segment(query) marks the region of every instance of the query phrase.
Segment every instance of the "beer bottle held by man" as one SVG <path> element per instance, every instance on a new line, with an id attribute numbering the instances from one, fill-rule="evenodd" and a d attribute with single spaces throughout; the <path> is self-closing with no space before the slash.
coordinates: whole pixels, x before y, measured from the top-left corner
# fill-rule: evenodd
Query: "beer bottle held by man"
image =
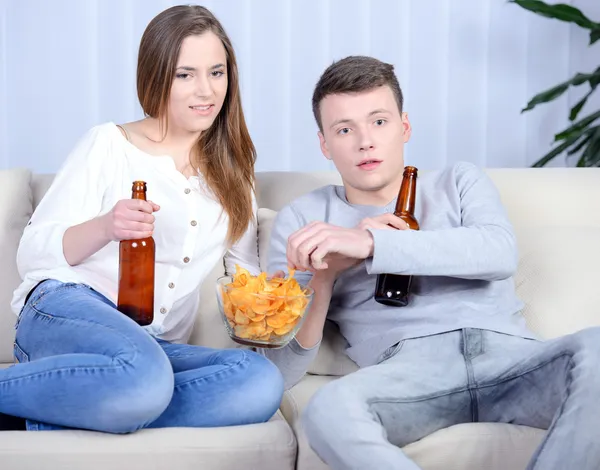
<path id="1" fill-rule="evenodd" d="M 119 254 L 119 281 L 117 309 L 124 314 L 142 326 L 149 325 L 153 322 L 154 306 L 155 266 L 155 243 L 152 237 L 120 241 Z M 147 184 L 143 181 L 134 181 L 132 188 L 132 199 L 146 200 Z"/>
<path id="2" fill-rule="evenodd" d="M 397 307 L 403 307 L 408 305 L 412 281 L 412 275 L 378 274 L 374 299 L 378 302 L 385 305 Z M 398 217 L 402 219 L 408 225 L 409 229 L 415 230 L 419 230 L 419 224 L 414 214 L 415 209 L 417 177 L 418 169 L 412 166 L 408 166 L 404 168 L 403 178 L 394 213 Z"/>

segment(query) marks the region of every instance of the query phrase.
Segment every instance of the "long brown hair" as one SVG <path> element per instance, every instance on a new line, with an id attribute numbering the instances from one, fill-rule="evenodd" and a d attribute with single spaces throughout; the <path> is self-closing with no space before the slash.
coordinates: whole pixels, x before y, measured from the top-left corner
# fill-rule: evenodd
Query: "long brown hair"
<path id="1" fill-rule="evenodd" d="M 233 243 L 241 237 L 253 218 L 252 196 L 254 189 L 254 165 L 256 158 L 256 151 L 249 134 L 242 110 L 237 62 L 231 42 L 220 22 L 208 9 L 197 5 L 182 5 L 172 7 L 160 13 L 148 25 L 142 37 L 139 50 L 137 73 L 137 88 L 139 101 L 145 114 L 153 118 L 166 119 L 170 91 L 182 42 L 186 37 L 211 31 L 220 38 L 226 51 L 227 61 L 228 87 L 223 106 L 211 127 L 202 133 L 191 154 L 192 167 L 200 169 L 208 185 L 229 217 L 228 242 Z"/>

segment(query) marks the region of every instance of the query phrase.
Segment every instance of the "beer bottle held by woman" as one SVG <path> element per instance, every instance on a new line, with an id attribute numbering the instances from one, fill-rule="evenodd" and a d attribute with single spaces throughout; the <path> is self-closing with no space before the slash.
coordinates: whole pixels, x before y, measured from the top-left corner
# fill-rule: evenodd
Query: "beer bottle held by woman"
<path id="1" fill-rule="evenodd" d="M 153 322 L 155 274 L 155 243 L 152 237 L 120 241 L 119 254 L 119 280 L 117 309 L 124 314 L 142 326 L 149 325 Z M 143 181 L 134 181 L 132 189 L 132 199 L 146 200 L 147 184 Z"/>
<path id="2" fill-rule="evenodd" d="M 374 298 L 378 302 L 387 306 L 402 307 L 408 305 L 412 280 L 412 275 L 380 274 L 377 277 L 376 289 Z M 410 229 L 415 230 L 419 230 L 419 225 L 417 220 L 414 215 L 416 198 L 416 190 L 418 169 L 412 166 L 408 166 L 404 168 L 403 178 L 394 213 L 398 217 L 405 221 Z"/>

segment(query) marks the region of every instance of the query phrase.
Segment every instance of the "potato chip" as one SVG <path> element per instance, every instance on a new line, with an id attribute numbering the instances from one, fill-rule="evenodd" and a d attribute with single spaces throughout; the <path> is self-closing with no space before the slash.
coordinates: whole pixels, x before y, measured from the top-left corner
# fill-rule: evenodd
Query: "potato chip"
<path id="1" fill-rule="evenodd" d="M 275 329 L 274 332 L 277 335 L 284 335 L 288 333 L 294 328 L 295 324 L 295 322 L 291 322 L 293 323 L 289 323 L 280 328 Z"/>
<path id="2" fill-rule="evenodd" d="M 294 277 L 295 271 L 291 269 L 287 278 L 279 277 L 268 279 L 267 272 L 254 276 L 246 269 L 236 265 L 236 271 L 231 282 L 225 285 L 222 291 L 222 302 L 225 315 L 236 336 L 243 339 L 260 341 L 264 342 L 275 341 L 280 337 L 288 334 L 293 331 L 304 314 L 309 302 L 308 289 L 303 289 Z"/>

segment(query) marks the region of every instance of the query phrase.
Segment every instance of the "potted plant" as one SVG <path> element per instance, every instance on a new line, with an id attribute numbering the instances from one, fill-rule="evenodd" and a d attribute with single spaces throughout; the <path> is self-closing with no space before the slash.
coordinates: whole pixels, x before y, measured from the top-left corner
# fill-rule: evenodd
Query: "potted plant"
<path id="1" fill-rule="evenodd" d="M 531 166 L 540 168 L 565 151 L 567 158 L 577 154 L 576 167 L 600 167 L 600 110 L 593 110 L 586 116 L 577 120 L 589 97 L 593 94 L 600 83 L 600 66 L 593 71 L 585 73 L 578 73 L 568 81 L 561 83 L 534 96 L 521 112 L 526 112 L 543 103 L 549 102 L 559 97 L 570 87 L 585 86 L 590 88 L 580 101 L 571 108 L 569 116 L 570 126 L 554 136 L 554 148 Z M 514 3 L 525 9 L 542 16 L 576 24 L 581 27 L 590 30 L 590 46 L 600 39 L 600 23 L 590 20 L 578 8 L 565 4 L 550 4 L 537 0 L 509 0 L 510 3 Z"/>

